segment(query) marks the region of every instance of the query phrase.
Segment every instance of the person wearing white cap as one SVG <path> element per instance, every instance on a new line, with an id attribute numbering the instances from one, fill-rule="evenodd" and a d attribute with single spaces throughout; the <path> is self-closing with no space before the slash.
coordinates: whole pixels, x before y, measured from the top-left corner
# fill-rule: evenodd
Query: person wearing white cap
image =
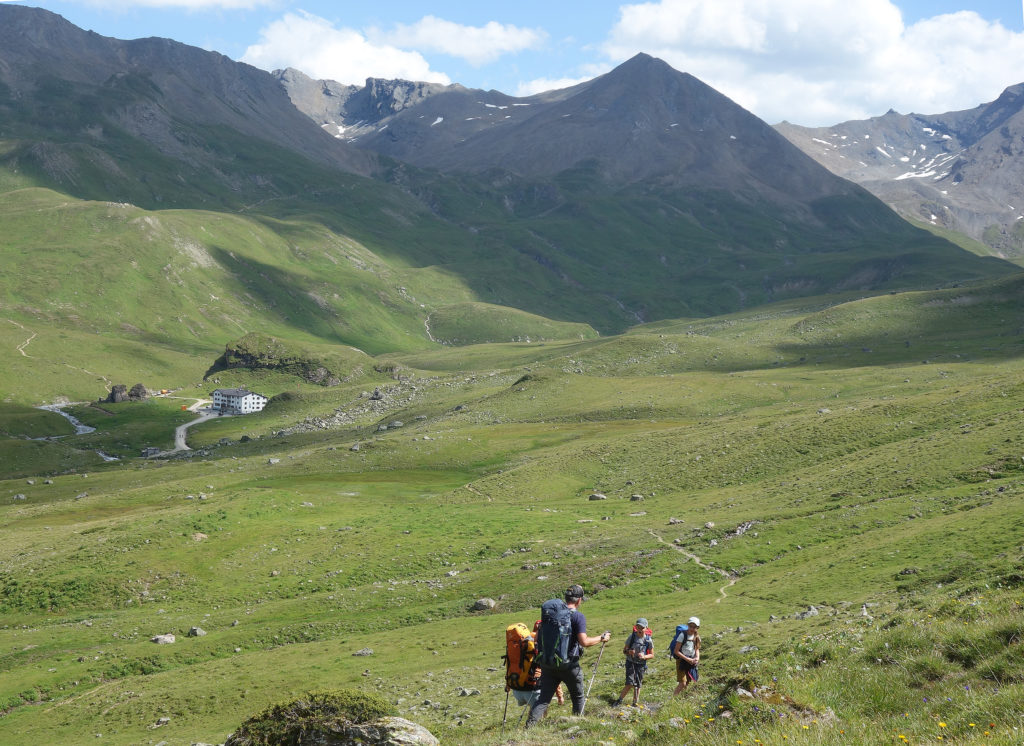
<path id="1" fill-rule="evenodd" d="M 701 640 L 699 635 L 700 619 L 694 616 L 688 620 L 687 629 L 678 635 L 672 649 L 672 655 L 676 660 L 677 686 L 673 695 L 681 694 L 692 683 L 698 682 L 698 666 L 700 655 Z"/>

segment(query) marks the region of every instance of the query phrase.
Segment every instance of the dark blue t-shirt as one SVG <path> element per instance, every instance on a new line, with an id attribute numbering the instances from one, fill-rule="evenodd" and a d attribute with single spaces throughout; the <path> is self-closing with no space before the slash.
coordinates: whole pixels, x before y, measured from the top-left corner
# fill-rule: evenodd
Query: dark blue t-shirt
<path id="1" fill-rule="evenodd" d="M 586 634 L 587 630 L 587 624 L 585 616 L 578 609 L 571 611 L 571 627 L 572 641 L 568 651 L 569 657 L 574 659 L 579 657 L 583 651 L 578 641 L 578 636 L 580 632 Z"/>

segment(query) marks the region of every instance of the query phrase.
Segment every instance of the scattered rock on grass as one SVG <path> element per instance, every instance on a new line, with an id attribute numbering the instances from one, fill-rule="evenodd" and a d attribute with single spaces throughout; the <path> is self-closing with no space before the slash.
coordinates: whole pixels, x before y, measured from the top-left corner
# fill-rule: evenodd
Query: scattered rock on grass
<path id="1" fill-rule="evenodd" d="M 197 637 L 206 636 L 207 632 L 201 628 L 196 626 L 194 626 L 189 629 L 188 636 L 191 637 Z"/>
<path id="2" fill-rule="evenodd" d="M 374 654 L 374 651 L 370 648 L 366 647 L 359 650 L 351 654 L 354 656 L 361 657 L 370 656 Z"/>
<path id="3" fill-rule="evenodd" d="M 602 493 L 596 492 L 591 494 L 590 494 L 588 499 L 591 501 L 607 500 L 607 496 Z"/>
<path id="4" fill-rule="evenodd" d="M 496 600 L 489 598 L 481 598 L 476 601 L 473 606 L 473 610 L 486 610 L 493 609 L 496 605 Z"/>
<path id="5" fill-rule="evenodd" d="M 151 642 L 158 644 L 173 644 L 177 641 L 175 635 L 171 634 L 163 634 L 161 635 L 157 635 L 151 638 Z"/>
<path id="6" fill-rule="evenodd" d="M 801 619 L 806 619 L 811 617 L 818 616 L 820 612 L 816 607 L 812 605 L 805 611 L 796 613 L 794 618 Z"/>

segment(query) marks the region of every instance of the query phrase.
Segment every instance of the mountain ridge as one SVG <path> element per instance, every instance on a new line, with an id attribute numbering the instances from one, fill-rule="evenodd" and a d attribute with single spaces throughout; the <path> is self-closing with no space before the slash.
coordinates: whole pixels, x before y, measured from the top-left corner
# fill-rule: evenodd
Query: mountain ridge
<path id="1" fill-rule="evenodd" d="M 352 115 L 377 117 L 372 137 L 390 139 L 407 127 L 415 151 L 436 159 L 490 149 L 491 157 L 468 170 L 428 167 L 370 150 L 367 137 L 344 143 L 296 108 L 279 78 L 220 56 L 163 39 L 122 42 L 81 31 L 47 11 L 0 5 L 3 34 L 2 61 L 0 183 L 7 189 L 50 188 L 41 201 L 57 222 L 72 212 L 97 216 L 97 233 L 75 219 L 76 253 L 62 260 L 66 236 L 42 246 L 27 214 L 12 208 L 3 261 L 32 281 L 12 284 L 18 323 L 45 317 L 53 326 L 88 324 L 104 334 L 125 323 L 162 343 L 219 345 L 250 330 L 358 346 L 376 353 L 430 346 L 430 314 L 449 321 L 444 340 L 492 340 L 490 329 L 508 329 L 508 338 L 550 336 L 544 319 L 588 325 L 606 335 L 643 321 L 721 313 L 797 296 L 944 286 L 1006 273 L 1016 268 L 970 254 L 905 223 L 867 192 L 820 167 L 759 120 L 701 82 L 645 54 L 593 82 L 522 100 L 491 92 L 371 80 L 364 90 L 303 83 L 352 104 Z M 143 281 L 116 253 L 140 238 L 148 240 Z M 57 288 L 41 272 L 44 260 L 58 268 L 76 267 Z M 85 302 L 97 285 L 106 294 L 103 305 Z M 155 305 L 141 314 L 135 294 L 144 293 Z M 18 36 L 34 20 L 39 24 L 30 43 Z M 96 202 L 61 206 L 60 194 Z M 149 213 L 117 221 L 132 204 Z M 168 207 L 186 211 L 173 219 L 157 214 Z M 461 132 L 479 138 L 459 151 Z M 523 313 L 477 310 L 501 305 Z M 459 106 L 475 117 L 453 117 Z M 221 327 L 244 318 L 242 329 Z"/>
<path id="2" fill-rule="evenodd" d="M 58 15 L 41 9 L 4 5 L 0 7 L 0 46 L 4 63 L 0 70 L 0 105 L 11 107 L 37 98 L 42 110 L 67 113 L 71 103 L 86 96 L 91 107 L 82 107 L 65 127 L 71 135 L 86 131 L 101 145 L 103 140 L 102 115 L 111 115 L 118 125 L 173 158 L 201 164 L 210 160 L 181 129 L 180 122 L 187 121 L 209 126 L 225 126 L 328 163 L 347 172 L 369 175 L 377 168 L 373 156 L 340 143 L 308 126 L 308 119 L 300 116 L 272 76 L 254 67 L 168 39 L 152 38 L 124 41 L 81 30 Z M 60 128 L 61 122 L 53 119 L 48 125 Z"/>
<path id="3" fill-rule="evenodd" d="M 871 119 L 847 121 L 830 127 L 806 128 L 784 122 L 775 127 L 802 150 L 836 174 L 859 183 L 905 217 L 962 233 L 987 244 L 996 256 L 1024 261 L 1024 150 L 1019 143 L 1024 136 L 1024 83 L 1006 88 L 997 99 L 970 109 L 933 115 L 888 113 Z"/>

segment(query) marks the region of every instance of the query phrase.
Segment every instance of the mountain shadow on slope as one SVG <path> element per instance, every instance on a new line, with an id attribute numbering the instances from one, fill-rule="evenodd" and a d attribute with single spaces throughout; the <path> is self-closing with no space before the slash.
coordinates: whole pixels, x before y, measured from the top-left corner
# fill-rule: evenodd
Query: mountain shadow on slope
<path id="1" fill-rule="evenodd" d="M 11 143 L 0 163 L 23 183 L 43 184 L 82 198 L 131 202 L 151 208 L 198 208 L 243 212 L 279 232 L 291 225 L 323 225 L 354 239 L 394 266 L 433 267 L 484 301 L 613 332 L 644 320 L 724 312 L 779 298 L 857 288 L 867 292 L 945 284 L 1006 272 L 995 259 L 986 262 L 906 225 L 857 187 L 828 173 L 757 119 L 700 82 L 644 54 L 588 84 L 530 98 L 528 106 L 495 92 L 483 105 L 457 87 L 410 97 L 390 121 L 440 133 L 452 117 L 424 113 L 449 99 L 500 115 L 502 124 L 477 124 L 477 133 L 455 149 L 423 148 L 432 168 L 401 163 L 338 141 L 296 110 L 274 76 L 218 55 L 160 39 L 122 42 L 82 31 L 47 11 L 0 4 L 1 135 Z M 387 343 L 368 332 L 383 309 L 376 303 L 362 317 L 343 319 L 347 327 L 361 330 L 358 342 L 331 318 L 312 318 L 309 313 L 272 314 L 275 322 L 378 350 Z M 434 307 L 451 303 L 440 286 L 431 300 Z"/>

